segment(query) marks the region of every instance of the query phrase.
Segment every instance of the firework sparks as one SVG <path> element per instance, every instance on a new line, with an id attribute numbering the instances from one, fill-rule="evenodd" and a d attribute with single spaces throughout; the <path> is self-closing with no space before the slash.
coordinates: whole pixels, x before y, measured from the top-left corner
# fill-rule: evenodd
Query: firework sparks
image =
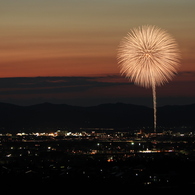
<path id="1" fill-rule="evenodd" d="M 180 53 L 176 42 L 173 37 L 165 31 L 155 26 L 148 25 L 137 28 L 132 29 L 122 40 L 119 46 L 118 55 L 118 62 L 121 69 L 121 74 L 128 78 L 136 84 L 147 88 L 151 87 L 153 94 L 154 118 L 154 131 L 156 131 L 156 86 L 162 85 L 172 79 L 172 78 L 176 73 L 179 65 L 180 57 Z"/>

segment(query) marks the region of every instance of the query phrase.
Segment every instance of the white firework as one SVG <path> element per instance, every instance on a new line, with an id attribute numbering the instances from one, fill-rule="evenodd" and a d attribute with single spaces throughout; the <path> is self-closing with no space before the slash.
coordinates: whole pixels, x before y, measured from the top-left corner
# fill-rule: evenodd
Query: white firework
<path id="1" fill-rule="evenodd" d="M 128 78 L 136 84 L 147 88 L 152 87 L 153 92 L 154 114 L 154 131 L 156 131 L 156 86 L 159 86 L 172 79 L 172 78 L 176 73 L 179 65 L 180 59 L 180 54 L 177 43 L 174 38 L 165 31 L 155 26 L 147 25 L 132 29 L 122 40 L 119 46 L 118 53 L 118 62 L 121 69 L 121 74 Z"/>

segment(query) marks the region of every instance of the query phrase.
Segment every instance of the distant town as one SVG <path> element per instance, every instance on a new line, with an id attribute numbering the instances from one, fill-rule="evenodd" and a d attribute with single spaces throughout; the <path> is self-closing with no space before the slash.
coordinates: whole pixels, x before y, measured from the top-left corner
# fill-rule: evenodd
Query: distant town
<path id="1" fill-rule="evenodd" d="M 168 130 L 156 133 L 147 132 L 143 129 L 140 130 L 130 131 L 123 129 L 119 131 L 113 128 L 80 128 L 79 131 L 69 131 L 59 130 L 52 132 L 34 132 L 30 133 L 20 132 L 13 134 L 8 133 L 0 134 L 0 170 L 1 168 L 0 176 L 4 178 L 4 181 L 10 181 L 16 179 L 19 181 L 23 181 L 27 179 L 33 182 L 46 183 L 59 182 L 66 183 L 83 181 L 88 182 L 96 182 L 104 184 L 115 183 L 123 185 L 138 186 L 146 188 L 157 187 L 169 187 L 194 186 L 195 182 L 193 171 L 195 171 L 194 165 L 195 159 L 195 132 L 191 131 L 179 132 Z"/>

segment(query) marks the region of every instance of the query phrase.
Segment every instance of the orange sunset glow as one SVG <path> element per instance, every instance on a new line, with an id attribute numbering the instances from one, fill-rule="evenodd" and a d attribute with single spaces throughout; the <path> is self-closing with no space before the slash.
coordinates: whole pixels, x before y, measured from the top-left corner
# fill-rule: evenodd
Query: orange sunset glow
<path id="1" fill-rule="evenodd" d="M 194 53 L 195 43 L 195 26 L 194 22 L 195 16 L 195 2 L 191 0 L 169 0 L 162 1 L 146 0 L 148 1 L 136 0 L 131 1 L 123 0 L 119 1 L 105 0 L 92 1 L 86 0 L 81 1 L 75 0 L 71 1 L 51 0 L 35 1 L 18 0 L 16 1 L 9 0 L 1 2 L 0 13 L 0 80 L 5 83 L 1 85 L 0 101 L 2 101 L 21 104 L 20 99 L 27 104 L 44 101 L 77 104 L 87 97 L 93 104 L 118 101 L 131 102 L 141 104 L 149 104 L 144 102 L 142 97 L 150 97 L 150 92 L 137 86 L 133 86 L 118 75 L 119 71 L 116 58 L 118 46 L 121 39 L 131 28 L 146 24 L 156 25 L 167 30 L 167 32 L 173 35 L 178 42 L 182 57 L 181 66 L 179 70 L 178 77 L 174 79 L 172 84 L 168 84 L 158 89 L 160 98 L 171 96 L 171 98 L 181 98 L 180 104 L 192 103 L 195 89 L 195 57 Z M 65 91 L 67 81 L 60 85 L 50 86 L 37 84 L 33 89 L 42 89 L 47 91 L 41 93 L 37 91 L 32 92 L 32 88 L 29 88 L 30 84 L 23 82 L 29 87 L 16 86 L 10 84 L 13 78 L 25 78 L 44 77 L 46 83 L 47 77 L 66 77 L 76 78 L 81 77 L 85 80 L 89 81 L 88 77 L 92 78 L 93 82 L 84 91 L 80 88 L 76 91 Z M 47 87 L 54 89 L 58 88 L 59 92 L 53 91 L 49 91 Z M 9 84 L 3 79 L 10 78 Z M 161 104 L 172 103 L 175 101 L 165 102 Z M 96 86 L 97 83 L 106 85 Z M 114 80 L 111 75 L 115 75 Z M 170 88 L 174 85 L 174 90 Z M 72 85 L 75 84 L 71 79 Z M 99 99 L 96 103 L 95 99 Z M 125 85 L 118 85 L 121 83 Z M 76 101 L 69 101 L 75 99 Z"/>

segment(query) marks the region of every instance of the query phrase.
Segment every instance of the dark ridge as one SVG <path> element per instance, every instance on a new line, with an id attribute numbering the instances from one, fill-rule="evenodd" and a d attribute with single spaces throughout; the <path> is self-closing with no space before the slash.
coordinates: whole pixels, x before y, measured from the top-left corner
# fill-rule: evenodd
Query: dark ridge
<path id="1" fill-rule="evenodd" d="M 37 131 L 50 131 L 58 129 L 71 129 L 83 127 L 98 127 L 121 128 L 136 128 L 151 127 L 152 129 L 153 123 L 153 109 L 148 107 L 144 106 L 129 104 L 119 103 L 111 104 L 103 104 L 96 106 L 87 107 L 73 106 L 65 104 L 54 104 L 46 102 L 44 103 L 35 105 L 27 106 L 19 106 L 11 104 L 4 103 L 0 103 L 0 132 Z M 179 127 L 186 126 L 191 128 L 195 127 L 195 103 L 190 105 L 178 105 L 170 106 L 170 105 L 157 108 L 157 127 Z"/>

